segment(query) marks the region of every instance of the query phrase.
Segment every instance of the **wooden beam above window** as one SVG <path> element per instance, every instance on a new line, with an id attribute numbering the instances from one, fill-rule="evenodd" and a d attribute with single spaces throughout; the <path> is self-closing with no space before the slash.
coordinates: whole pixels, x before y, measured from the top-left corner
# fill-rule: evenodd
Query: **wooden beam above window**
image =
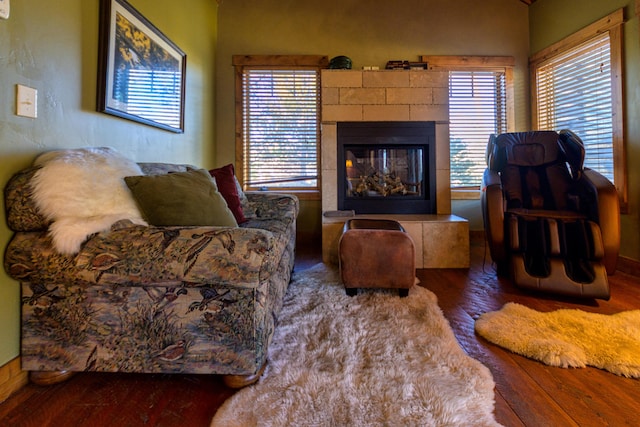
<path id="1" fill-rule="evenodd" d="M 318 55 L 233 55 L 232 61 L 232 65 L 237 66 L 266 66 L 298 66 L 326 68 L 329 64 L 328 56 Z"/>
<path id="2" fill-rule="evenodd" d="M 461 67 L 470 68 L 507 68 L 515 66 L 515 58 L 511 56 L 469 56 L 447 55 L 442 56 L 430 55 L 422 55 L 420 60 L 427 63 L 429 69 L 456 69 Z"/>

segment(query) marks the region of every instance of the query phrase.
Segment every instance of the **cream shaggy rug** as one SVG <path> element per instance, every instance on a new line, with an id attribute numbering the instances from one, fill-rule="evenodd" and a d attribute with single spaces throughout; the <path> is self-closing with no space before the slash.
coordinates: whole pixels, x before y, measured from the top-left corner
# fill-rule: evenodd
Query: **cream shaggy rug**
<path id="1" fill-rule="evenodd" d="M 459 345 L 432 292 L 418 286 L 413 287 L 406 298 L 399 298 L 396 292 L 370 290 L 353 297 L 346 296 L 335 269 L 319 264 L 311 269 L 296 273 L 287 293 L 269 352 L 269 361 L 265 373 L 258 383 L 240 390 L 222 405 L 212 421 L 212 426 L 498 426 L 494 418 L 494 382 L 490 371 L 482 364 L 466 355 Z"/>
<path id="2" fill-rule="evenodd" d="M 627 311 L 612 315 L 595 314 L 575 309 L 563 309 L 546 313 L 539 312 L 516 303 L 507 303 L 501 310 L 483 314 L 476 320 L 475 327 L 476 332 L 488 340 L 513 352 L 539 361 L 551 366 L 564 367 L 584 367 L 588 365 L 609 371 L 618 375 L 634 378 L 640 378 L 640 310 Z"/>

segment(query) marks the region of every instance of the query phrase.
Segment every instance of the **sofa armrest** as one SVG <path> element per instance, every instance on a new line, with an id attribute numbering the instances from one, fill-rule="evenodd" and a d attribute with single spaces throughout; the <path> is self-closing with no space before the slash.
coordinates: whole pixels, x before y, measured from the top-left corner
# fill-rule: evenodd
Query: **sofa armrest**
<path id="1" fill-rule="evenodd" d="M 256 216 L 261 219 L 287 218 L 295 220 L 299 213 L 299 199 L 294 195 L 282 193 L 252 191 L 245 193 L 251 207 Z"/>
<path id="2" fill-rule="evenodd" d="M 117 255 L 118 263 L 109 271 L 105 271 L 103 275 L 114 275 L 107 278 L 109 282 L 117 282 L 124 279 L 133 272 L 140 272 L 140 282 L 160 283 L 173 281 L 194 285 L 213 284 L 234 287 L 255 287 L 275 269 L 284 249 L 284 245 L 278 243 L 278 236 L 267 230 L 237 227 L 152 227 L 128 226 L 122 229 L 114 229 L 108 233 L 102 233 L 89 240 L 77 258 L 76 265 L 81 268 L 81 274 L 88 274 L 88 280 L 96 278 L 95 258 L 101 254 Z"/>
<path id="3" fill-rule="evenodd" d="M 135 225 L 127 220 L 122 220 L 112 226 L 109 232 L 98 233 L 85 242 L 77 256 L 62 255 L 56 252 L 52 247 L 46 232 L 21 232 L 14 235 L 5 253 L 5 267 L 11 276 L 22 281 L 38 283 L 77 283 L 137 286 L 189 286 L 216 285 L 232 287 L 255 288 L 275 270 L 286 246 L 281 241 L 284 237 L 262 229 L 236 227 L 150 227 Z"/>

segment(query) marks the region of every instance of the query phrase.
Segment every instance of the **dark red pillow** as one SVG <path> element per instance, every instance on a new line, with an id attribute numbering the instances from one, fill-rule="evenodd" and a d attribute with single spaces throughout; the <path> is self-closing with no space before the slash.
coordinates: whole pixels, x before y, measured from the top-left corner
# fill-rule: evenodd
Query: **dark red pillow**
<path id="1" fill-rule="evenodd" d="M 222 195 L 235 218 L 238 224 L 243 223 L 247 221 L 242 210 L 239 196 L 237 191 L 235 179 L 235 173 L 233 164 L 228 164 L 228 165 L 215 169 L 209 170 L 210 175 L 215 178 L 218 190 Z"/>

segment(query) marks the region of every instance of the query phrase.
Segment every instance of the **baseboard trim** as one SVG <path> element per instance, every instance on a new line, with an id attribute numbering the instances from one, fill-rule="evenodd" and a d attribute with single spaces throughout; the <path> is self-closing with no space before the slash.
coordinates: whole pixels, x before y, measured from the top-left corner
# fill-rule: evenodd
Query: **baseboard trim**
<path id="1" fill-rule="evenodd" d="M 637 277 L 640 276 L 640 261 L 625 257 L 619 255 L 617 265 L 617 271 L 632 275 Z"/>
<path id="2" fill-rule="evenodd" d="M 0 403 L 3 402 L 13 394 L 28 383 L 28 371 L 21 371 L 21 366 L 20 357 L 17 357 L 1 367 L 0 368 Z"/>

